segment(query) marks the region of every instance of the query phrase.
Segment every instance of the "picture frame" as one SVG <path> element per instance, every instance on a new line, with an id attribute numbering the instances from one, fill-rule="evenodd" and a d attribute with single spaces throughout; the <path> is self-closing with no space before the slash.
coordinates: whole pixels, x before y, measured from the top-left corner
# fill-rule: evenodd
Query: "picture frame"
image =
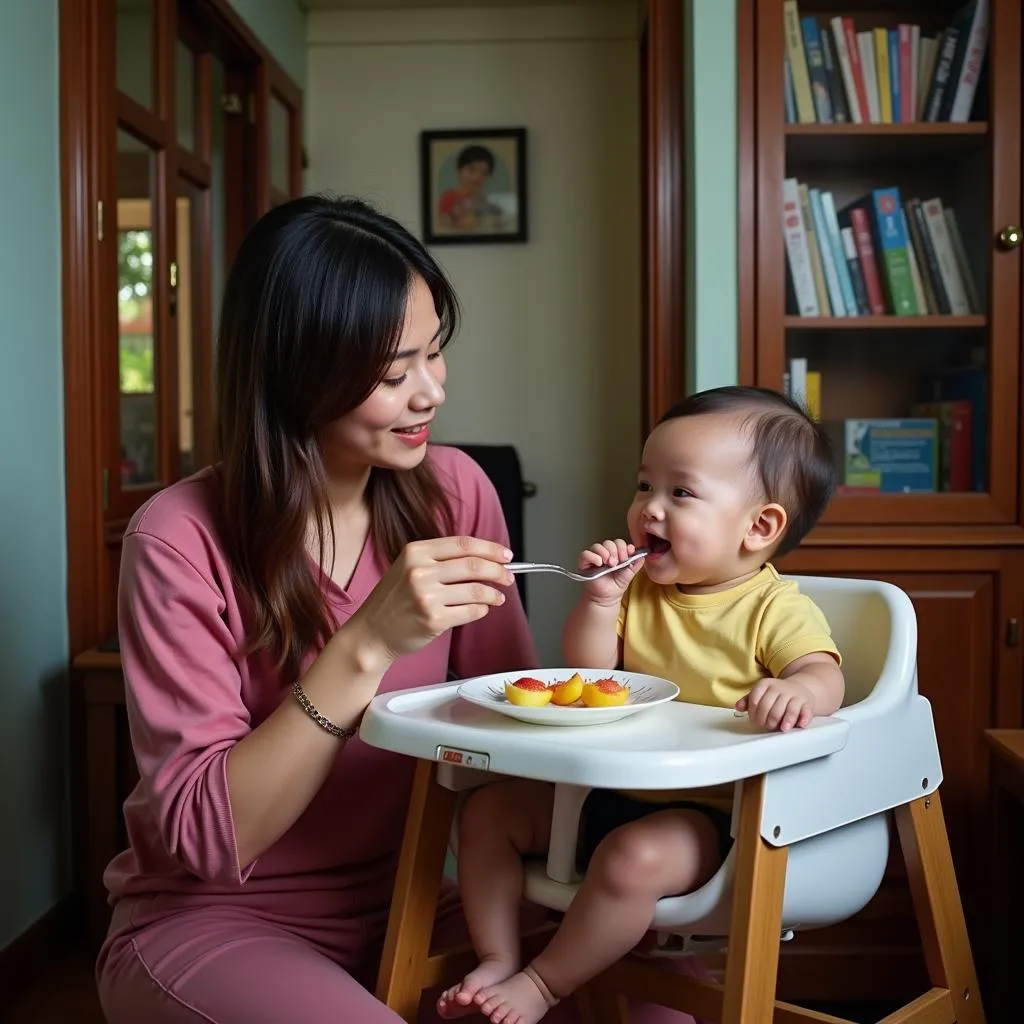
<path id="1" fill-rule="evenodd" d="M 430 245 L 525 243 L 528 237 L 526 128 L 451 129 L 424 130 L 420 137 L 421 210 L 424 242 Z"/>

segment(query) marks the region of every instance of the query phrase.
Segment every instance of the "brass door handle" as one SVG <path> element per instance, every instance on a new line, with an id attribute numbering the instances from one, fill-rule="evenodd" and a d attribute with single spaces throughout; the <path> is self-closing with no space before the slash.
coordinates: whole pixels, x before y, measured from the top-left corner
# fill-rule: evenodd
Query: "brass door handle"
<path id="1" fill-rule="evenodd" d="M 1002 248 L 1006 250 L 1010 250 L 1015 249 L 1021 245 L 1024 235 L 1019 227 L 1012 225 L 1007 225 L 999 232 L 999 241 Z"/>

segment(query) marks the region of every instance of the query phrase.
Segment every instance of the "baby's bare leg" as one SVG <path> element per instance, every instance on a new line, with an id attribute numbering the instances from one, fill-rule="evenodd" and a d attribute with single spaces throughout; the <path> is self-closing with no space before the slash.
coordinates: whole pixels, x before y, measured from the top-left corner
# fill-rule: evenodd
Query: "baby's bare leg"
<path id="1" fill-rule="evenodd" d="M 470 937 L 481 964 L 458 985 L 442 993 L 438 1005 L 439 1015 L 448 1019 L 479 1012 L 474 999 L 482 989 L 508 978 L 520 967 L 519 914 L 523 888 L 523 856 L 547 853 L 553 801 L 553 787 L 545 783 L 520 780 L 496 783 L 473 792 L 463 808 L 459 825 L 458 876 L 461 896 Z"/>
<path id="2" fill-rule="evenodd" d="M 665 896 L 692 891 L 708 881 L 719 865 L 719 839 L 712 821 L 697 810 L 664 810 L 614 830 L 598 845 L 579 891 L 547 948 L 523 971 L 483 991 L 476 1001 L 494 1024 L 535 1024 L 559 998 L 567 996 L 634 948 L 650 927 L 656 902 Z"/>

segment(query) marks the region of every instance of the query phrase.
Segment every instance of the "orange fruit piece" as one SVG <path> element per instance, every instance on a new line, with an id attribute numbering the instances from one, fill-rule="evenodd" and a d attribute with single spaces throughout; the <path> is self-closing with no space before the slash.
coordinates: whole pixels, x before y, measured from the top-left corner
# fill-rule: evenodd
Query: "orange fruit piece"
<path id="1" fill-rule="evenodd" d="M 588 707 L 610 707 L 624 705 L 629 699 L 629 688 L 621 685 L 611 678 L 608 678 L 585 684 L 582 689 L 582 701 Z"/>
<path id="2" fill-rule="evenodd" d="M 523 677 L 513 682 L 505 684 L 505 694 L 508 701 L 513 704 L 520 706 L 530 706 L 537 707 L 544 706 L 550 703 L 552 699 L 552 691 L 541 681 L 531 677 Z"/>
<path id="3" fill-rule="evenodd" d="M 584 682 L 578 673 L 574 673 L 568 680 L 552 684 L 549 688 L 552 692 L 552 703 L 559 706 L 568 706 L 580 699 L 584 686 Z"/>

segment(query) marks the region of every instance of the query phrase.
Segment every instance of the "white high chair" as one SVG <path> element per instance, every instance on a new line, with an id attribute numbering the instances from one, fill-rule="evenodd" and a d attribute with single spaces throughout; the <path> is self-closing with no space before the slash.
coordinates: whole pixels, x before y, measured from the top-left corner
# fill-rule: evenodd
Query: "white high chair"
<path id="1" fill-rule="evenodd" d="M 895 811 L 932 989 L 886 1020 L 892 1024 L 985 1021 L 938 795 L 941 771 L 930 705 L 916 690 L 916 616 L 907 595 L 890 584 L 869 580 L 799 577 L 800 587 L 823 609 L 844 659 L 847 701 L 837 714 L 786 734 L 762 732 L 729 710 L 676 703 L 605 726 L 554 728 L 513 722 L 457 698 L 457 682 L 381 695 L 370 704 L 359 733 L 365 742 L 421 759 L 408 815 L 377 995 L 407 1021 L 414 1021 L 423 988 L 452 983 L 473 965 L 471 949 L 430 954 L 430 935 L 458 793 L 504 775 L 544 779 L 557 784 L 548 860 L 527 866 L 526 898 L 554 911 L 565 911 L 578 887 L 574 851 L 582 802 L 590 788 L 674 789 L 736 782 L 732 851 L 716 875 L 696 892 L 659 901 L 654 921 L 661 956 L 727 948 L 725 986 L 671 973 L 653 957 L 626 956 L 590 986 L 605 998 L 580 1001 L 587 1020 L 625 1023 L 628 995 L 729 1024 L 808 1020 L 838 1024 L 839 1019 L 774 1001 L 780 941 L 795 931 L 835 924 L 860 911 L 878 890 L 888 856 L 890 811 Z M 524 938 L 524 960 L 547 939 L 547 932 Z"/>

